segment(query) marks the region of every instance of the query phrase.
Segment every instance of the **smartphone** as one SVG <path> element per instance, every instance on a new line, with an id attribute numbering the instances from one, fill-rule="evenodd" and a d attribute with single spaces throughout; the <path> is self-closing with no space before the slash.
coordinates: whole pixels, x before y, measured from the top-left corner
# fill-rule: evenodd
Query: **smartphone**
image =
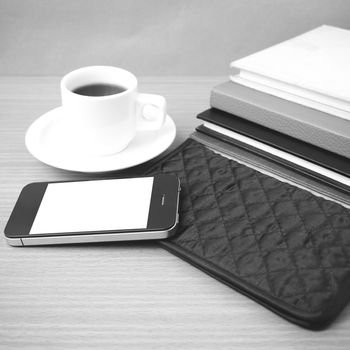
<path id="1" fill-rule="evenodd" d="M 180 185 L 179 179 L 173 175 L 158 175 L 153 177 L 147 177 L 82 181 L 41 183 L 32 183 L 25 186 L 21 192 L 5 228 L 5 237 L 10 245 L 18 246 L 103 242 L 133 240 L 165 239 L 174 233 L 178 222 L 178 208 Z"/>

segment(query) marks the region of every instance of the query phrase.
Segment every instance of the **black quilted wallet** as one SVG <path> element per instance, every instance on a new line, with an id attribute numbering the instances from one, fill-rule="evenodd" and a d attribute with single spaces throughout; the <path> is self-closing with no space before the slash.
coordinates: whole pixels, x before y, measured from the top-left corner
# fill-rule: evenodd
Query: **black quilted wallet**
<path id="1" fill-rule="evenodd" d="M 275 179 L 213 152 L 197 141 L 188 139 L 174 151 L 162 159 L 148 171 L 149 174 L 168 173 L 177 175 L 181 181 L 180 207 L 179 208 L 180 219 L 177 235 L 159 243 L 165 248 L 236 290 L 248 296 L 288 320 L 306 328 L 321 329 L 331 322 L 346 305 L 350 297 L 350 211 L 338 204 L 314 195 L 307 191 Z"/>

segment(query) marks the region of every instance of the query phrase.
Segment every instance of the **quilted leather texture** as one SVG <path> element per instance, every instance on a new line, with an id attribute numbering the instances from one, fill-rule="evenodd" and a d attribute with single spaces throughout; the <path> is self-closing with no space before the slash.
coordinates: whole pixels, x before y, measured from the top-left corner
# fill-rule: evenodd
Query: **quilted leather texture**
<path id="1" fill-rule="evenodd" d="M 305 327 L 319 328 L 324 326 L 337 316 L 350 298 L 350 211 L 338 204 L 316 196 L 306 191 L 275 179 L 215 153 L 194 140 L 187 140 L 182 146 L 159 163 L 151 170 L 151 174 L 164 173 L 175 174 L 180 178 L 181 188 L 179 212 L 180 220 L 177 235 L 162 243 L 166 248 L 234 288 L 249 296 L 289 320 Z"/>

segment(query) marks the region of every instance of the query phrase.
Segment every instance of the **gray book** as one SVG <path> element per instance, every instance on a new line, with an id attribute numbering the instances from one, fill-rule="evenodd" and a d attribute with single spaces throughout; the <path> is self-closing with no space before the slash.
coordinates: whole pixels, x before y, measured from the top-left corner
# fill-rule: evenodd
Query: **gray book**
<path id="1" fill-rule="evenodd" d="M 233 82 L 226 82 L 212 88 L 210 102 L 212 107 L 219 109 L 232 114 L 232 118 L 237 116 L 309 143 L 340 155 L 350 158 L 350 121 L 342 118 L 338 117 L 289 101 L 255 90 Z"/>

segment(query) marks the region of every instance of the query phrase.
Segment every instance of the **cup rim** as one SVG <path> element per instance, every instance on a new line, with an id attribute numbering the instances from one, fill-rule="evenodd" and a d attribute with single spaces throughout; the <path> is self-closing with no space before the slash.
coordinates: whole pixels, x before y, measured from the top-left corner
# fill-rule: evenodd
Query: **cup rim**
<path id="1" fill-rule="evenodd" d="M 104 100 L 126 95 L 132 90 L 137 87 L 137 79 L 135 75 L 129 71 L 125 70 L 125 69 L 113 66 L 96 65 L 94 66 L 87 66 L 79 68 L 68 73 L 62 77 L 60 84 L 61 90 L 67 93 L 76 98 L 87 99 L 96 101 L 99 100 Z M 109 69 L 115 72 L 119 72 L 127 73 L 130 77 L 132 82 L 130 86 L 124 91 L 119 93 L 103 96 L 92 96 L 82 95 L 75 93 L 66 86 L 69 81 L 85 71 L 97 70 L 102 69 L 104 70 Z"/>

